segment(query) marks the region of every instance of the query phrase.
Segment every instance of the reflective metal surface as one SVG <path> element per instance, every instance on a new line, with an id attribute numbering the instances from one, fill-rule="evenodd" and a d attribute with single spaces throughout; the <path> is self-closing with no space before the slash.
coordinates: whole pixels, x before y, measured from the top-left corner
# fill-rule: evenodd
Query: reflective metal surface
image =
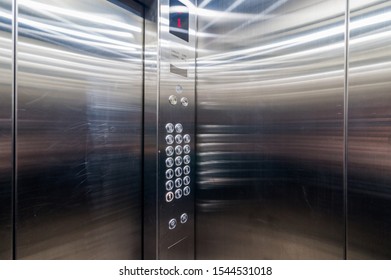
<path id="1" fill-rule="evenodd" d="M 391 128 L 390 124 L 391 114 L 391 97 L 390 93 L 391 85 L 391 2 L 384 0 L 372 0 L 368 1 L 350 0 L 351 12 L 349 51 L 349 124 L 348 145 L 349 149 L 348 174 L 348 259 L 391 259 L 391 253 L 391 159 Z"/>
<path id="2" fill-rule="evenodd" d="M 12 0 L 0 0 L 0 89 L 0 259 L 12 259 L 12 230 L 13 226 L 12 217 L 12 131 L 12 107 L 13 67 L 12 69 L 13 54 L 12 23 L 13 19 Z"/>
<path id="3" fill-rule="evenodd" d="M 142 117 L 143 72 L 142 59 L 143 17 L 138 6 L 117 5 L 108 1 L 98 0 L 77 1 L 33 0 L 19 0 L 17 58 L 18 73 L 17 118 L 17 216 L 16 257 L 22 259 L 141 259 L 142 233 L 141 223 Z"/>
<path id="4" fill-rule="evenodd" d="M 269 1 L 213 1 L 199 1 L 198 20 L 197 99 L 197 163 L 196 250 L 198 259 L 340 259 L 344 257 L 343 156 L 345 1 L 328 0 L 324 1 L 289 0 Z"/>

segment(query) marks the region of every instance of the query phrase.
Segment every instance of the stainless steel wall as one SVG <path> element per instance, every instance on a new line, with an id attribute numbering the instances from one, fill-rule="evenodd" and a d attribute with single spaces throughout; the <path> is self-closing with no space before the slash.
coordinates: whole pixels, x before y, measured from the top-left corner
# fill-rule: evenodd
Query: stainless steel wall
<path id="1" fill-rule="evenodd" d="M 142 58 L 143 19 L 140 7 L 135 5 L 131 8 L 102 0 L 71 1 L 39 0 L 18 0 L 17 83 L 17 185 L 17 207 L 16 258 L 22 259 L 141 259 L 141 218 L 142 122 L 143 66 Z"/>
<path id="2" fill-rule="evenodd" d="M 197 163 L 197 199 L 196 249 L 198 259 L 340 259 L 344 257 L 343 150 L 344 91 L 345 1 L 282 0 L 276 1 L 237 0 L 223 1 L 199 1 L 197 79 Z"/>
<path id="3" fill-rule="evenodd" d="M 13 76 L 13 69 L 12 65 L 13 57 L 13 36 L 12 27 L 13 19 L 12 0 L 0 0 L 0 89 L 0 259 L 8 259 L 12 258 L 12 230 L 13 226 L 12 217 L 12 98 Z"/>
<path id="4" fill-rule="evenodd" d="M 351 15 L 349 49 L 349 93 L 348 176 L 348 259 L 391 259 L 391 254 L 391 152 L 391 44 L 391 2 L 384 0 L 371 0 L 367 1 L 351 0 Z"/>

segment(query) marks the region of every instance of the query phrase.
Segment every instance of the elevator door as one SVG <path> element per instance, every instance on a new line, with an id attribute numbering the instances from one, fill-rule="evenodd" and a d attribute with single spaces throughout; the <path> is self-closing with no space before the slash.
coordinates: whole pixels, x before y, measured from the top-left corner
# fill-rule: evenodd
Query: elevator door
<path id="1" fill-rule="evenodd" d="M 141 198 L 143 61 L 143 20 L 141 7 L 128 2 L 93 0 L 80 1 L 30 0 L 18 0 L 17 68 L 16 143 L 16 259 L 140 259 L 142 255 L 141 240 Z"/>

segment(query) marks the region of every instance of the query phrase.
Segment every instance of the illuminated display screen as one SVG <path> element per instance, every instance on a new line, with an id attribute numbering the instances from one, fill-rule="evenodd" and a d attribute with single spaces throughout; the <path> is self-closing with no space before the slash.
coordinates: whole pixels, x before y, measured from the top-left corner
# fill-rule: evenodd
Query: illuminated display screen
<path id="1" fill-rule="evenodd" d="M 169 32 L 174 35 L 188 42 L 189 40 L 189 12 L 188 7 L 178 0 L 170 0 L 169 24 L 170 25 Z"/>

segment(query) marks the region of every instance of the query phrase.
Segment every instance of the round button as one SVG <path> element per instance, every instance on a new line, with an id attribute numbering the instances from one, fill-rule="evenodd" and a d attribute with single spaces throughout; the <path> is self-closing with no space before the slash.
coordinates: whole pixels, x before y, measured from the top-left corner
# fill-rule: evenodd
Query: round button
<path id="1" fill-rule="evenodd" d="M 182 157 L 181 156 L 177 156 L 175 159 L 175 163 L 178 167 L 179 166 L 182 164 Z"/>
<path id="2" fill-rule="evenodd" d="M 183 161 L 185 164 L 189 164 L 191 160 L 189 155 L 187 155 L 183 157 Z"/>
<path id="3" fill-rule="evenodd" d="M 166 155 L 168 156 L 172 156 L 174 153 L 174 148 L 172 146 L 168 146 L 165 150 L 166 151 Z"/>
<path id="4" fill-rule="evenodd" d="M 179 134 L 175 136 L 175 141 L 177 144 L 181 144 L 183 140 L 182 135 Z"/>
<path id="5" fill-rule="evenodd" d="M 168 157 L 165 162 L 166 163 L 166 167 L 170 168 L 171 167 L 174 165 L 174 159 L 172 157 Z"/>
<path id="6" fill-rule="evenodd" d="M 171 123 L 167 123 L 165 127 L 168 134 L 169 133 L 173 133 L 174 131 L 174 125 Z"/>
<path id="7" fill-rule="evenodd" d="M 177 178 L 178 177 L 182 176 L 182 168 L 181 167 L 177 167 L 175 170 L 175 174 Z"/>
<path id="8" fill-rule="evenodd" d="M 183 167 L 183 172 L 185 175 L 189 175 L 190 173 L 190 169 L 191 171 L 190 166 L 187 165 Z"/>
<path id="9" fill-rule="evenodd" d="M 183 148 L 183 150 L 185 154 L 189 154 L 191 149 L 189 145 L 185 145 Z"/>
<path id="10" fill-rule="evenodd" d="M 183 213 L 180 218 L 180 222 L 183 224 L 187 222 L 188 220 L 188 215 L 185 213 Z"/>
<path id="11" fill-rule="evenodd" d="M 187 186 L 183 188 L 183 192 L 184 196 L 188 196 L 190 193 L 190 188 L 191 187 Z"/>
<path id="12" fill-rule="evenodd" d="M 187 107 L 189 103 L 188 99 L 186 97 L 182 97 L 181 100 L 181 102 L 182 106 Z"/>
<path id="13" fill-rule="evenodd" d="M 183 129 L 183 128 L 182 124 L 179 123 L 175 125 L 175 131 L 178 133 L 182 133 Z"/>
<path id="14" fill-rule="evenodd" d="M 176 199 L 180 199 L 182 196 L 182 189 L 177 189 L 175 192 L 175 197 Z"/>
<path id="15" fill-rule="evenodd" d="M 182 147 L 183 146 L 179 146 L 179 145 L 175 147 L 175 152 L 177 155 L 181 155 L 183 150 Z"/>
<path id="16" fill-rule="evenodd" d="M 182 185 L 182 179 L 181 178 L 177 178 L 175 181 L 175 186 L 176 188 L 180 188 Z"/>
<path id="17" fill-rule="evenodd" d="M 174 137 L 171 135 L 167 135 L 165 138 L 167 144 L 170 145 L 174 143 Z"/>
<path id="18" fill-rule="evenodd" d="M 172 230 L 176 227 L 177 223 L 176 219 L 174 218 L 170 220 L 168 224 L 169 229 Z"/>
<path id="19" fill-rule="evenodd" d="M 176 105 L 177 103 L 177 97 L 175 95 L 171 95 L 170 97 L 169 95 L 169 103 L 172 105 Z"/>
<path id="20" fill-rule="evenodd" d="M 172 179 L 174 176 L 174 171 L 172 169 L 168 169 L 166 172 L 166 178 L 168 179 Z"/>
<path id="21" fill-rule="evenodd" d="M 167 191 L 169 191 L 173 189 L 174 187 L 174 182 L 171 180 L 170 180 L 166 182 L 165 186 Z"/>
<path id="22" fill-rule="evenodd" d="M 169 202 L 173 201 L 174 197 L 174 193 L 173 192 L 170 192 L 166 193 L 166 201 Z"/>
<path id="23" fill-rule="evenodd" d="M 180 94 L 183 92 L 183 87 L 180 85 L 176 85 L 176 89 L 175 87 L 177 93 Z"/>
<path id="24" fill-rule="evenodd" d="M 191 138 L 189 134 L 185 134 L 183 137 L 184 142 L 188 144 L 189 142 L 190 144 Z"/>
<path id="25" fill-rule="evenodd" d="M 184 186 L 185 185 L 189 185 L 190 183 L 190 177 L 189 176 L 185 176 L 183 179 Z"/>

